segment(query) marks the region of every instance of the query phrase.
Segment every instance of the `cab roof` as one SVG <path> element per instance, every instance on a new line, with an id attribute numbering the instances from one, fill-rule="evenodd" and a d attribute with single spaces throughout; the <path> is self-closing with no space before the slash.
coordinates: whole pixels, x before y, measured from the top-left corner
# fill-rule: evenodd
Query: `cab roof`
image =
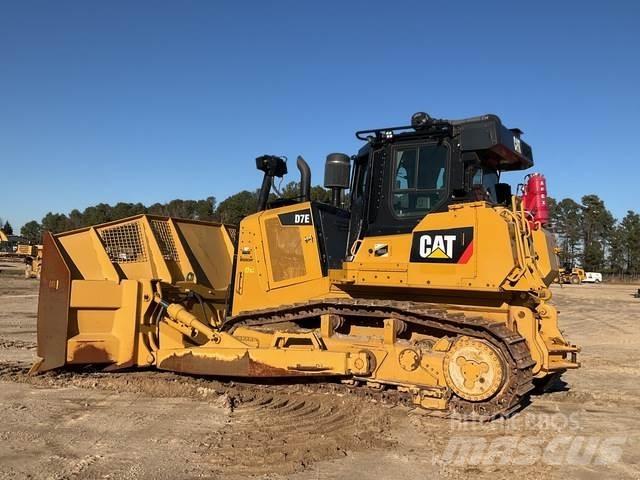
<path id="1" fill-rule="evenodd" d="M 356 132 L 356 137 L 367 142 L 372 145 L 379 143 L 394 143 L 406 140 L 444 138 L 457 138 L 458 146 L 464 157 L 464 153 L 476 154 L 482 163 L 501 171 L 522 170 L 527 169 L 533 166 L 532 148 L 521 139 L 522 131 L 517 128 L 509 129 L 504 126 L 497 115 L 490 114 L 458 120 L 448 120 L 434 119 L 425 114 L 420 113 L 413 115 L 412 120 L 421 115 L 420 122 L 412 121 L 410 126 L 390 127 Z"/>

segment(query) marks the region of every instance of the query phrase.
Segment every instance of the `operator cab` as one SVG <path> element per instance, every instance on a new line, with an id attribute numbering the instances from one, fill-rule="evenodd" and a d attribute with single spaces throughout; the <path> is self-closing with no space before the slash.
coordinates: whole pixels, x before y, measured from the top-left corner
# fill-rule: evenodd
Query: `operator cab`
<path id="1" fill-rule="evenodd" d="M 505 128 L 497 116 L 487 115 L 458 121 L 438 120 L 420 112 L 413 115 L 411 125 L 356 132 L 356 137 L 367 142 L 354 159 L 354 169 L 351 181 L 351 220 L 348 244 L 350 248 L 358 240 L 368 236 L 408 233 L 429 213 L 445 211 L 454 203 L 483 200 L 495 204 L 509 204 L 511 197 L 510 186 L 499 182 L 500 172 L 530 168 L 533 164 L 531 148 L 521 138 L 521 130 Z"/>

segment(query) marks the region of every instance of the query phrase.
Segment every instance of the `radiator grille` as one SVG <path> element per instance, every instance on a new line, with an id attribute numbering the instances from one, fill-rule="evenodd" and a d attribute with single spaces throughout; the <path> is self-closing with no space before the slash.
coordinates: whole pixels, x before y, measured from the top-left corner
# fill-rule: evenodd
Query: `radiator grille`
<path id="1" fill-rule="evenodd" d="M 139 222 L 130 223 L 108 227 L 98 231 L 105 245 L 105 249 L 111 261 L 118 264 L 129 263 L 143 262 L 147 261 L 147 257 L 142 236 L 141 228 Z"/>
<path id="2" fill-rule="evenodd" d="M 178 254 L 169 223 L 167 221 L 157 220 L 151 220 L 151 225 L 162 255 L 165 260 L 169 260 L 179 262 Z"/>
<path id="3" fill-rule="evenodd" d="M 237 236 L 238 228 L 234 226 L 225 225 L 225 227 L 233 244 L 237 244 Z"/>

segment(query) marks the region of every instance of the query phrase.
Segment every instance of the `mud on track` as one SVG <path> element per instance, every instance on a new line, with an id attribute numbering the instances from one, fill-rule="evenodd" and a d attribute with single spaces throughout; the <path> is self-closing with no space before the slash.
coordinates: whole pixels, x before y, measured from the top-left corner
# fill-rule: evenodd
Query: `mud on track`
<path id="1" fill-rule="evenodd" d="M 89 369 L 53 372 L 31 378 L 26 374 L 35 356 L 36 282 L 0 273 L 0 478 L 101 478 L 122 479 L 145 478 L 359 478 L 451 478 L 496 479 L 518 477 L 571 478 L 640 478 L 640 325 L 640 301 L 630 295 L 638 287 L 600 286 L 554 288 L 555 300 L 561 310 L 562 326 L 571 340 L 583 345 L 583 370 L 566 374 L 567 386 L 559 385 L 553 393 L 532 398 L 532 405 L 508 421 L 467 428 L 456 422 L 426 417 L 404 405 L 395 407 L 349 394 L 344 387 L 328 385 L 261 385 L 239 382 L 227 382 L 155 371 L 137 371 L 109 374 Z M 548 442 L 559 435 L 606 436 L 622 432 L 627 435 L 620 460 L 611 465 L 571 464 L 551 465 L 540 460 L 527 464 L 453 464 L 441 461 L 452 437 L 470 445 L 501 439 L 537 438 Z M 540 424 L 540 418 L 571 418 L 571 425 Z"/>

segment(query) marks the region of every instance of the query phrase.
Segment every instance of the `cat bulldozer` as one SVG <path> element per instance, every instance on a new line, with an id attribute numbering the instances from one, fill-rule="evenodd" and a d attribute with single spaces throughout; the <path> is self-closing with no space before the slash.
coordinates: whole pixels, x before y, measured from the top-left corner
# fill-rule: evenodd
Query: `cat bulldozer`
<path id="1" fill-rule="evenodd" d="M 40 274 L 42 261 L 42 253 L 43 249 L 42 245 L 17 244 L 16 254 L 22 258 L 25 264 L 25 279 L 40 278 Z"/>
<path id="2" fill-rule="evenodd" d="M 264 175 L 255 213 L 247 216 L 237 225 L 143 215 L 45 237 L 38 312 L 38 360 L 32 373 L 92 363 L 108 371 L 149 367 L 180 373 L 268 383 L 336 384 L 333 388 L 381 395 L 441 416 L 483 421 L 506 416 L 525 405 L 532 388 L 578 366 L 578 347 L 568 342 L 560 330 L 549 287 L 559 271 L 553 237 L 500 179 L 501 172 L 529 169 L 533 165 L 532 152 L 518 129 L 507 129 L 495 114 L 455 121 L 436 119 L 419 111 L 409 125 L 356 132 L 363 143 L 357 155 L 329 154 L 325 163 L 324 185 L 332 191 L 331 203 L 310 201 L 311 171 L 302 157 L 296 159 L 300 175 L 299 198 L 277 198 L 270 194 L 275 179 L 288 173 L 285 158 L 267 154 L 256 159 L 256 166 Z"/>
<path id="3" fill-rule="evenodd" d="M 584 269 L 577 267 L 572 267 L 569 265 L 559 268 L 558 274 L 554 281 L 555 283 L 566 284 L 572 284 L 577 285 L 581 284 L 585 280 L 586 276 Z"/>

